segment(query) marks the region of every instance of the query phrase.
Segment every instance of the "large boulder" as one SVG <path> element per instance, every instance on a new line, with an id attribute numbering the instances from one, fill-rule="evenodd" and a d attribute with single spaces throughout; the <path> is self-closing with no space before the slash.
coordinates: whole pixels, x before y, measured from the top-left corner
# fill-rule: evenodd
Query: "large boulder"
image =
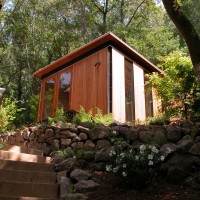
<path id="1" fill-rule="evenodd" d="M 83 133 L 88 134 L 90 130 L 90 129 L 82 126 L 78 126 L 77 128 L 80 133 Z"/>
<path id="2" fill-rule="evenodd" d="M 198 143 L 193 144 L 191 148 L 189 150 L 190 153 L 194 155 L 200 156 L 200 142 Z"/>
<path id="3" fill-rule="evenodd" d="M 98 184 L 92 180 L 82 180 L 80 181 L 74 185 L 74 187 L 77 192 L 84 193 L 95 191 L 99 186 L 99 184 Z"/>
<path id="4" fill-rule="evenodd" d="M 70 139 L 62 139 L 60 140 L 61 144 L 61 148 L 65 148 L 70 146 L 72 144 L 72 140 Z"/>
<path id="5" fill-rule="evenodd" d="M 83 146 L 87 148 L 94 148 L 95 146 L 95 145 L 91 140 L 87 140 L 84 144 Z"/>
<path id="6" fill-rule="evenodd" d="M 172 142 L 178 142 L 182 137 L 182 132 L 180 127 L 178 126 L 169 126 L 166 130 L 167 139 Z"/>
<path id="7" fill-rule="evenodd" d="M 100 150 L 98 149 L 106 149 L 111 147 L 111 143 L 107 140 L 99 140 L 98 142 L 97 140 L 96 149 Z"/>
<path id="8" fill-rule="evenodd" d="M 107 148 L 109 149 L 102 149 L 98 150 L 95 154 L 95 162 L 105 162 L 109 161 L 109 154 L 112 148 Z"/>
<path id="9" fill-rule="evenodd" d="M 56 139 L 54 139 L 51 145 L 51 149 L 54 151 L 58 151 L 60 148 L 60 141 Z"/>
<path id="10" fill-rule="evenodd" d="M 86 141 L 88 138 L 87 134 L 86 134 L 82 132 L 79 134 L 79 139 L 80 137 L 81 141 Z"/>
<path id="11" fill-rule="evenodd" d="M 137 129 L 132 129 L 128 127 L 120 127 L 119 131 L 120 129 L 120 133 L 124 138 L 125 136 L 126 140 L 130 143 L 132 141 L 136 141 L 134 140 L 138 139 L 138 134 Z"/>
<path id="12" fill-rule="evenodd" d="M 65 171 L 65 170 L 70 171 L 72 171 L 77 161 L 75 158 L 69 158 L 65 160 L 58 164 L 55 164 L 55 168 L 56 172 Z"/>
<path id="13" fill-rule="evenodd" d="M 88 172 L 81 169 L 75 169 L 71 172 L 70 177 L 70 179 L 74 182 L 78 182 L 82 180 L 87 180 L 91 178 L 91 174 Z"/>
<path id="14" fill-rule="evenodd" d="M 178 147 L 177 151 L 185 153 L 188 152 L 188 151 L 193 144 L 193 142 L 189 135 L 184 136 L 177 144 L 177 148 Z"/>
<path id="15" fill-rule="evenodd" d="M 62 138 L 68 139 L 72 139 L 77 136 L 77 134 L 69 131 L 70 130 L 64 130 L 66 131 L 61 131 L 56 134 L 55 137 L 57 139 L 64 139 Z"/>
<path id="16" fill-rule="evenodd" d="M 162 165 L 161 170 L 165 172 L 167 176 L 167 180 L 171 183 L 181 183 L 190 176 L 195 173 L 198 168 L 200 168 L 196 166 L 200 166 L 200 158 L 199 156 L 195 156 L 188 154 L 179 153 L 175 152 L 177 153 L 172 154 L 170 158 Z"/>
<path id="17" fill-rule="evenodd" d="M 46 139 L 54 136 L 54 131 L 51 129 L 46 129 L 44 136 L 45 138 Z"/>
<path id="18" fill-rule="evenodd" d="M 148 143 L 160 145 L 164 144 L 167 140 L 166 136 L 163 131 L 160 130 L 153 132 L 153 130 L 151 131 L 141 131 L 139 134 L 139 140 L 144 143 Z"/>
<path id="19" fill-rule="evenodd" d="M 62 176 L 58 181 L 60 187 L 59 188 L 60 198 L 64 198 L 65 197 L 71 192 L 71 187 L 72 189 L 73 185 L 71 181 L 68 177 L 64 176 Z"/>
<path id="20" fill-rule="evenodd" d="M 164 155 L 166 157 L 171 154 L 177 151 L 178 147 L 176 144 L 172 143 L 166 143 L 168 144 L 164 144 L 160 149 L 160 150 L 163 156 Z"/>
<path id="21" fill-rule="evenodd" d="M 109 129 L 106 127 L 96 127 L 92 129 L 91 130 L 88 134 L 90 139 L 90 140 L 95 141 L 108 138 L 109 134 Z"/>

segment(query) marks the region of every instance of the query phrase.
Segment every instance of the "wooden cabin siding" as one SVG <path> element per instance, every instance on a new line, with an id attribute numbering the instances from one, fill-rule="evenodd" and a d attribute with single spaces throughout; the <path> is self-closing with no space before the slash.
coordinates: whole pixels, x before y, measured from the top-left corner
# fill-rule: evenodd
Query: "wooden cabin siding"
<path id="1" fill-rule="evenodd" d="M 107 81 L 107 54 L 108 50 L 109 49 L 105 48 L 81 60 L 73 65 L 72 80 L 71 103 L 71 109 L 74 110 L 79 111 L 80 107 L 80 105 L 83 106 L 86 111 L 91 110 L 89 109 L 93 108 L 93 113 L 95 113 L 95 108 L 100 108 L 105 115 L 107 112 L 107 88 L 108 90 Z"/>
<path id="2" fill-rule="evenodd" d="M 125 85 L 124 66 L 124 55 L 114 49 L 112 49 L 112 108 L 113 118 L 118 121 L 123 122 L 127 121 L 126 120 L 125 105 Z"/>
<path id="3" fill-rule="evenodd" d="M 146 119 L 145 102 L 144 84 L 144 72 L 143 68 L 138 65 L 138 64 L 135 63 L 133 64 L 134 68 L 134 83 L 135 101 L 135 117 L 136 121 L 138 119 L 142 121 L 144 121 Z"/>
<path id="4" fill-rule="evenodd" d="M 93 114 L 97 113 L 95 108 L 101 109 L 104 115 L 111 111 L 114 119 L 121 122 L 132 121 L 139 119 L 143 121 L 148 116 L 152 115 L 152 104 L 150 109 L 148 103 L 150 98 L 147 95 L 146 102 L 147 109 L 145 109 L 144 76 L 144 70 L 149 73 L 154 72 L 158 72 L 162 74 L 162 71 L 141 55 L 112 33 L 107 33 L 73 52 L 48 65 L 33 74 L 37 77 L 43 79 L 41 87 L 39 108 L 38 115 L 38 121 L 42 121 L 49 115 L 55 115 L 57 107 L 61 106 L 66 110 L 64 111 L 71 110 L 79 111 L 81 105 L 87 111 L 93 108 Z M 55 78 L 55 82 L 54 93 L 52 93 L 52 83 L 45 84 L 50 78 Z M 51 102 L 44 96 L 48 96 L 48 92 L 45 93 L 45 86 L 51 92 L 50 96 L 54 98 Z M 157 111 L 157 102 L 155 98 L 153 98 L 153 103 L 154 115 Z M 63 73 L 69 72 L 70 70 L 69 76 Z"/>

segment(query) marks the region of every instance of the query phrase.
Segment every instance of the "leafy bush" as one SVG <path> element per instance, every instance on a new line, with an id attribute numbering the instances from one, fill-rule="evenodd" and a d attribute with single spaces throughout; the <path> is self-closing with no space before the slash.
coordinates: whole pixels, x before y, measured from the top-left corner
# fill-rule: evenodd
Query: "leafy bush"
<path id="1" fill-rule="evenodd" d="M 162 99 L 162 110 L 167 116 L 172 117 L 178 117 L 187 118 L 191 115 L 198 112 L 200 113 L 199 104 L 200 106 L 200 86 L 194 72 L 191 61 L 189 56 L 187 56 L 184 52 L 180 51 L 176 51 L 166 56 L 160 58 L 161 63 L 159 67 L 164 70 L 167 76 L 161 76 L 158 74 L 154 73 L 149 77 L 150 83 L 154 89 L 159 99 Z"/>
<path id="2" fill-rule="evenodd" d="M 82 122 L 92 122 L 92 109 L 90 109 L 87 113 L 85 110 L 82 106 L 80 106 L 80 110 L 79 111 L 74 117 L 73 122 L 76 124 L 80 124 Z"/>
<path id="3" fill-rule="evenodd" d="M 36 121 L 37 117 L 38 109 L 39 99 L 39 95 L 34 95 L 33 97 L 32 95 L 28 101 L 28 106 L 29 116 L 29 120 L 31 123 Z"/>
<path id="4" fill-rule="evenodd" d="M 18 112 L 22 109 L 18 109 L 17 107 L 17 103 L 19 102 L 15 101 L 12 101 L 12 100 L 8 98 L 4 98 L 2 102 L 2 105 L 0 109 L 0 131 L 4 132 L 10 130 L 11 130 L 14 125 L 14 121 L 16 117 L 17 112 Z"/>
<path id="5" fill-rule="evenodd" d="M 74 117 L 73 122 L 76 124 L 80 124 L 82 122 L 93 122 L 95 124 L 101 123 L 104 124 L 109 124 L 111 123 L 113 119 L 112 118 L 112 114 L 106 114 L 105 116 L 99 108 L 95 108 L 97 109 L 97 112 L 93 117 L 92 113 L 92 109 L 90 109 L 87 113 L 85 110 L 82 106 L 80 106 L 80 110 Z"/>
<path id="6" fill-rule="evenodd" d="M 109 114 L 103 115 L 103 114 L 101 110 L 97 108 L 97 112 L 94 117 L 93 120 L 95 124 L 101 123 L 104 124 L 111 124 L 113 120 L 112 115 L 113 114 Z"/>
<path id="7" fill-rule="evenodd" d="M 138 186 L 138 187 L 146 185 L 156 177 L 156 166 L 162 162 L 165 158 L 155 146 L 149 145 L 140 145 L 139 149 L 138 150 L 132 149 L 125 149 L 125 147 L 123 141 L 117 140 L 114 144 L 114 149 L 110 152 L 109 156 L 110 158 L 110 162 L 106 167 L 107 172 L 111 172 L 119 174 L 124 179 L 127 184 L 131 185 Z"/>
<path id="8" fill-rule="evenodd" d="M 67 150 L 69 149 L 63 149 L 65 150 L 60 150 L 55 153 L 55 157 L 66 159 L 71 158 L 75 155 L 71 152 Z"/>
<path id="9" fill-rule="evenodd" d="M 54 117 L 50 117 L 48 118 L 48 122 L 50 125 L 54 125 L 58 122 L 65 124 L 67 120 L 65 115 L 64 112 L 63 108 L 58 108 L 55 116 Z"/>
<path id="10" fill-rule="evenodd" d="M 163 115 L 157 115 L 157 116 L 150 118 L 147 119 L 147 124 L 150 125 L 165 125 L 169 124 L 169 120 L 168 117 L 167 117 Z"/>
<path id="11" fill-rule="evenodd" d="M 0 148 L 2 148 L 4 146 L 1 142 L 0 144 Z"/>

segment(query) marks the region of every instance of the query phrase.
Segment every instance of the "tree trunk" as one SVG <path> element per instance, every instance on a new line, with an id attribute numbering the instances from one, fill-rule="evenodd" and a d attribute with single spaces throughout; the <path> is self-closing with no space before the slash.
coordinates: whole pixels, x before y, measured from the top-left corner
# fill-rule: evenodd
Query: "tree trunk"
<path id="1" fill-rule="evenodd" d="M 177 1 L 178 0 L 162 0 L 162 1 L 167 12 L 169 16 L 175 25 L 182 35 L 186 42 L 190 55 L 193 65 L 195 72 L 199 82 L 200 82 L 200 38 L 198 34 L 190 20 L 187 17 L 181 10 L 180 6 Z"/>

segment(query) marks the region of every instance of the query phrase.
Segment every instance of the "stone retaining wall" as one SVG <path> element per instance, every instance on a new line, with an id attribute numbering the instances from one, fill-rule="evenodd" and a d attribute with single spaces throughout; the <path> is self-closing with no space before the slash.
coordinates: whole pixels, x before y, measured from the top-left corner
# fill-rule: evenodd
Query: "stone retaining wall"
<path id="1" fill-rule="evenodd" d="M 90 166 L 97 170 L 104 170 L 107 161 L 109 157 L 110 150 L 112 149 L 112 137 L 123 137 L 127 145 L 131 148 L 135 148 L 142 144 L 155 144 L 162 152 L 166 158 L 164 163 L 161 168 L 161 169 L 168 179 L 170 181 L 179 183 L 184 181 L 184 183 L 199 188 L 200 182 L 200 123 L 193 124 L 190 120 L 185 122 L 178 122 L 169 126 L 138 126 L 132 127 L 125 125 L 112 124 L 109 126 L 105 126 L 101 124 L 95 127 L 90 123 L 84 123 L 76 127 L 64 127 L 60 128 L 53 126 L 32 127 L 26 128 L 13 134 L 5 134 L 0 136 L 0 142 L 6 143 L 12 145 L 25 146 L 29 148 L 34 148 L 43 150 L 45 155 L 49 155 L 53 152 L 63 149 L 73 152 L 78 148 L 84 149 L 93 149 L 93 151 L 84 151 L 86 160 Z M 58 171 L 66 170 L 64 165 L 62 166 L 58 166 Z M 55 163 L 59 161 L 54 161 Z"/>

